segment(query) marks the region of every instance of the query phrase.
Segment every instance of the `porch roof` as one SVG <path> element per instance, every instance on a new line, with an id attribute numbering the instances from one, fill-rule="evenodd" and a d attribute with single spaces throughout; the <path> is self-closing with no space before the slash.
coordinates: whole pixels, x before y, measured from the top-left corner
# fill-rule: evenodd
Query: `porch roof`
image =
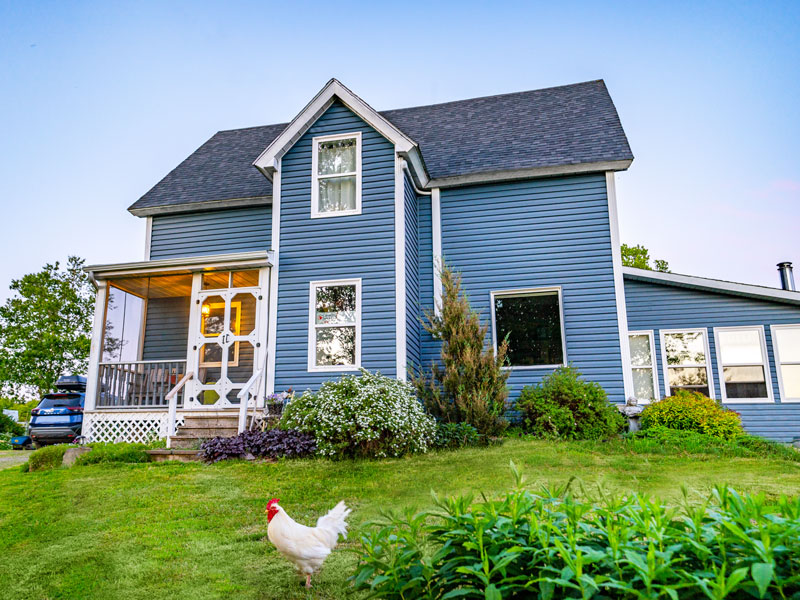
<path id="1" fill-rule="evenodd" d="M 259 268 L 272 266 L 273 255 L 271 251 L 254 251 L 250 252 L 197 256 L 155 260 L 87 266 L 83 269 L 95 280 L 101 280 L 138 275 L 152 275 L 189 273 L 205 271 Z"/>

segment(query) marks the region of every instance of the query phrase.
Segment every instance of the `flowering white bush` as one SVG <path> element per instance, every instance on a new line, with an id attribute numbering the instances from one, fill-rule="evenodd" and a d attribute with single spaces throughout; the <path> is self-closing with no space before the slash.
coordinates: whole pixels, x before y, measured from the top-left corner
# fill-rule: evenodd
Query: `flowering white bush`
<path id="1" fill-rule="evenodd" d="M 316 394 L 307 391 L 287 404 L 280 423 L 280 427 L 313 433 L 317 441 L 318 453 L 329 457 L 397 457 L 408 453 L 427 452 L 435 437 L 435 420 L 426 414 L 421 404 L 414 396 L 412 386 L 404 382 L 361 369 L 361 376 L 345 375 L 340 380 L 324 382 Z"/>

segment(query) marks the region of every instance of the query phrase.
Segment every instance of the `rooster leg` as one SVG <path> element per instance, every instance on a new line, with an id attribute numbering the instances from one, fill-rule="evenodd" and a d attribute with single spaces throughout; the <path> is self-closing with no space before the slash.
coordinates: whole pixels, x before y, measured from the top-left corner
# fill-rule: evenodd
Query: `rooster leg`
<path id="1" fill-rule="evenodd" d="M 305 586 L 308 590 L 309 589 L 312 587 L 311 584 L 311 576 L 309 573 L 306 577 L 306 581 Z"/>

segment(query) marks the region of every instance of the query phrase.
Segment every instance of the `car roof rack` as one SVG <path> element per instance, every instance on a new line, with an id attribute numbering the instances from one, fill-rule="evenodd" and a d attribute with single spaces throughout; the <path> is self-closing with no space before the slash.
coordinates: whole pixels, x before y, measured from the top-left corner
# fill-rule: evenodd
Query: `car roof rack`
<path id="1" fill-rule="evenodd" d="M 58 390 L 86 392 L 87 381 L 86 377 L 77 375 L 70 375 L 66 376 L 61 376 L 57 381 L 55 386 Z"/>

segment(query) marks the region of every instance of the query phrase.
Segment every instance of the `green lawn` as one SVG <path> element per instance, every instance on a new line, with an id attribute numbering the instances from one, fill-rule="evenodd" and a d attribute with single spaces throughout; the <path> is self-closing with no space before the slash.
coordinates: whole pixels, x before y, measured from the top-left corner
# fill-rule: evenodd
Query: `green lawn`
<path id="1" fill-rule="evenodd" d="M 776 460 L 625 454 L 611 446 L 521 441 L 516 440 L 499 447 L 439 453 L 405 459 L 370 462 L 288 461 L 275 464 L 231 462 L 214 465 L 190 464 L 99 465 L 24 474 L 17 467 L 0 471 L 0 598 L 130 599 L 181 598 L 342 598 L 349 594 L 345 580 L 353 572 L 358 527 L 382 509 L 428 506 L 431 488 L 442 494 L 501 492 L 511 483 L 507 462 L 512 458 L 531 484 L 561 484 L 574 474 L 591 494 L 599 486 L 610 492 L 637 491 L 677 500 L 682 484 L 699 497 L 717 483 L 729 483 L 743 491 L 762 491 L 772 495 L 800 492 L 800 464 Z M 332 554 L 308 595 L 288 564 L 267 542 L 264 506 L 269 497 L 280 497 L 282 505 L 295 519 L 310 524 L 342 498 L 355 509 L 350 519 L 355 535 Z"/>

